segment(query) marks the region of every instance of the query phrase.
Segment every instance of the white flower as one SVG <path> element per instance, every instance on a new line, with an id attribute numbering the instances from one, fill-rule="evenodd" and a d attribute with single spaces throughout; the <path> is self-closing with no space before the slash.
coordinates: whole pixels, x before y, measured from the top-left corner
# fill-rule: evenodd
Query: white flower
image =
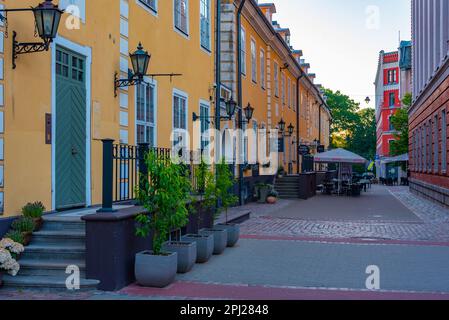
<path id="1" fill-rule="evenodd" d="M 8 238 L 5 238 L 0 241 L 0 248 L 6 249 L 12 253 L 17 254 L 24 252 L 24 248 L 22 244 L 15 242 L 12 240 Z"/>
<path id="2" fill-rule="evenodd" d="M 12 259 L 11 253 L 7 250 L 2 248 L 0 248 L 0 264 L 2 264 Z"/>

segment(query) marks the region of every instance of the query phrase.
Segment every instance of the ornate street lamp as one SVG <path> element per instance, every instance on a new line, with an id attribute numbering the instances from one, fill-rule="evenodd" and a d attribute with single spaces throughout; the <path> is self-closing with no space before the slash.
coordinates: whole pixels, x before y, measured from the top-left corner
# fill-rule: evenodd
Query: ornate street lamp
<path id="1" fill-rule="evenodd" d="M 151 56 L 147 51 L 145 51 L 140 41 L 137 49 L 134 53 L 130 53 L 130 57 L 133 69 L 133 73 L 129 75 L 128 79 L 118 79 L 118 73 L 115 73 L 114 84 L 114 88 L 115 96 L 117 96 L 117 92 L 118 88 L 138 85 L 142 83 L 147 72 Z"/>
<path id="2" fill-rule="evenodd" d="M 290 137 L 293 136 L 294 127 L 290 122 L 290 125 L 288 127 L 288 132 Z"/>
<path id="3" fill-rule="evenodd" d="M 226 111 L 229 118 L 229 120 L 231 120 L 235 113 L 236 108 L 237 106 L 237 102 L 231 97 L 226 103 Z"/>
<path id="4" fill-rule="evenodd" d="M 6 13 L 6 15 L 0 14 L 0 20 L 4 22 L 8 19 L 7 14 L 11 12 L 33 11 L 37 33 L 44 42 L 31 42 L 19 43 L 16 39 L 18 34 L 13 30 L 13 52 L 12 61 L 13 69 L 16 69 L 16 60 L 18 55 L 38 52 L 49 51 L 50 44 L 57 35 L 61 17 L 64 12 L 63 10 L 59 9 L 58 5 L 53 4 L 52 0 L 46 0 L 35 7 L 29 8 L 1 9 L 0 13 Z"/>
<path id="5" fill-rule="evenodd" d="M 244 113 L 248 123 L 250 122 L 253 116 L 254 110 L 253 106 L 252 108 L 249 102 L 246 108 L 244 108 Z"/>
<path id="6" fill-rule="evenodd" d="M 279 130 L 282 134 L 285 130 L 285 121 L 281 118 L 280 123 L 279 121 L 278 125 Z"/>
<path id="7" fill-rule="evenodd" d="M 369 96 L 367 96 L 365 100 L 365 101 L 368 105 L 371 101 L 371 100 Z"/>
<path id="8" fill-rule="evenodd" d="M 149 52 L 143 50 L 143 45 L 139 42 L 137 49 L 134 53 L 130 54 L 130 58 L 132 63 L 134 73 L 134 77 L 136 77 L 141 80 L 143 80 L 143 78 L 147 73 L 148 68 L 151 57 L 151 55 L 147 53 Z"/>
<path id="9" fill-rule="evenodd" d="M 237 107 L 237 104 L 233 99 L 232 97 L 225 103 L 227 116 L 225 117 L 220 117 L 220 120 L 226 121 L 230 121 L 234 115 Z M 197 113 L 193 112 L 193 122 L 195 122 L 198 120 L 204 120 L 215 119 L 215 116 L 207 116 L 205 117 L 197 115 Z"/>

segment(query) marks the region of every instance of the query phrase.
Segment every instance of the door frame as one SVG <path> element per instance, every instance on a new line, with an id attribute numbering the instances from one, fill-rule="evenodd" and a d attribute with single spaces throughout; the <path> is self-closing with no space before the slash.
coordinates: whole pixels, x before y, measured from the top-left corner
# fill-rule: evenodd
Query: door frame
<path id="1" fill-rule="evenodd" d="M 91 195 L 91 76 L 92 54 L 92 49 L 89 47 L 80 45 L 58 35 L 54 40 L 51 46 L 51 71 L 52 91 L 51 104 L 52 130 L 51 159 L 51 168 L 52 210 L 56 210 L 56 199 L 55 195 L 56 183 L 55 165 L 56 129 L 56 47 L 59 46 L 74 52 L 86 58 L 85 82 L 86 86 L 86 180 L 85 178 L 86 183 L 85 187 L 86 191 L 86 206 L 92 206 Z"/>

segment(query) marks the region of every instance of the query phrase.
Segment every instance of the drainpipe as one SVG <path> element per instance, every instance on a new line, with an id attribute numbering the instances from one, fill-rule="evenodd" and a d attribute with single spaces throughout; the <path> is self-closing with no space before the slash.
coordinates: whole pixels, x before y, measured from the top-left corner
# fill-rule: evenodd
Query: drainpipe
<path id="1" fill-rule="evenodd" d="M 321 133 L 321 108 L 322 108 L 324 104 L 321 104 L 319 108 L 319 136 L 318 141 L 319 139 L 319 143 L 321 146 L 321 136 L 322 138 Z"/>
<path id="2" fill-rule="evenodd" d="M 237 15 L 237 50 L 238 74 L 237 78 L 238 84 L 238 106 L 239 104 L 238 120 L 239 124 L 238 125 L 240 129 L 242 128 L 243 118 L 243 114 L 242 81 L 242 64 L 241 49 L 242 45 L 241 28 L 241 14 L 246 0 L 242 0 L 238 8 Z M 239 199 L 240 205 L 244 205 L 243 190 L 243 166 L 240 160 L 239 163 Z M 242 137 L 240 137 L 241 146 L 243 147 Z M 240 154 L 241 154 L 243 150 L 240 150 Z"/>
<path id="3" fill-rule="evenodd" d="M 301 74 L 296 80 L 297 85 L 296 86 L 297 91 L 296 98 L 296 103 L 297 107 L 296 112 L 296 116 L 297 126 L 296 124 L 297 137 L 296 142 L 297 140 L 296 151 L 297 158 L 296 160 L 297 170 L 297 174 L 301 173 L 300 172 L 300 156 L 298 151 L 299 147 L 300 133 L 300 87 L 300 81 L 304 76 L 305 75 L 301 70 Z"/>
<path id="4" fill-rule="evenodd" d="M 215 125 L 217 132 L 220 132 L 221 122 L 220 124 L 221 118 L 221 98 L 220 100 L 221 94 L 221 0 L 217 0 L 216 3 L 216 40 L 215 38 L 216 44 L 216 86 L 215 109 Z M 216 156 L 220 154 L 218 151 L 220 147 L 220 137 L 215 137 L 216 151 L 215 150 Z M 216 161 L 221 161 L 217 157 Z"/>

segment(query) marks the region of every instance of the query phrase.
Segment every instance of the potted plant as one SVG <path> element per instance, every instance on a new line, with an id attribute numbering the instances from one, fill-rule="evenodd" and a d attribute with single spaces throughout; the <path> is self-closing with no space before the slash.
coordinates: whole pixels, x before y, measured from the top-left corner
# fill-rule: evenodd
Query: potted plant
<path id="1" fill-rule="evenodd" d="M 13 240 L 13 241 L 23 245 L 24 243 L 24 238 L 22 233 L 18 231 L 14 230 L 10 230 L 5 236 L 5 238 L 7 238 Z"/>
<path id="2" fill-rule="evenodd" d="M 23 245 L 26 246 L 30 244 L 32 238 L 32 234 L 35 228 L 35 225 L 33 219 L 29 217 L 22 217 L 18 219 L 17 219 L 11 224 L 11 228 L 16 231 L 22 233 L 23 239 Z"/>
<path id="3" fill-rule="evenodd" d="M 147 238 L 150 234 L 152 238 L 152 250 L 137 253 L 135 261 L 135 275 L 138 285 L 154 287 L 165 287 L 174 281 L 178 268 L 178 255 L 176 251 L 170 252 L 163 250 L 164 243 L 168 240 L 170 232 L 173 227 L 178 227 L 186 224 L 188 220 L 187 202 L 189 198 L 190 181 L 185 175 L 183 167 L 170 161 L 161 160 L 155 152 L 150 152 L 145 155 L 145 161 L 150 179 L 146 176 L 141 176 L 141 187 L 136 188 L 138 199 L 147 212 L 136 216 L 136 235 Z"/>
<path id="4" fill-rule="evenodd" d="M 20 266 L 16 259 L 17 256 L 21 254 L 24 250 L 23 246 L 21 244 L 17 243 L 12 240 L 8 238 L 5 238 L 0 241 L 0 287 L 3 285 L 2 281 L 3 273 L 6 272 L 12 276 L 16 276 L 20 269 Z"/>
<path id="5" fill-rule="evenodd" d="M 277 173 L 277 177 L 279 178 L 282 178 L 284 176 L 285 172 L 285 170 L 283 166 L 281 166 L 283 165 L 279 166 Z"/>
<path id="6" fill-rule="evenodd" d="M 216 184 L 215 190 L 213 190 L 216 194 L 216 196 L 219 201 L 220 205 L 217 209 L 217 213 L 219 214 L 224 211 L 225 215 L 225 224 L 218 224 L 217 227 L 225 229 L 227 232 L 227 247 L 233 247 L 238 242 L 240 235 L 240 226 L 237 224 L 229 223 L 228 214 L 228 209 L 237 203 L 238 197 L 234 195 L 231 189 L 234 185 L 234 181 L 232 173 L 229 168 L 225 163 L 223 159 L 222 162 L 217 165 Z"/>
<path id="7" fill-rule="evenodd" d="M 279 193 L 273 189 L 268 193 L 267 199 L 266 197 L 266 202 L 269 204 L 275 204 L 277 201 L 277 199 L 279 195 Z"/>
<path id="8" fill-rule="evenodd" d="M 258 203 L 266 203 L 266 198 L 267 200 L 268 195 L 273 188 L 273 186 L 268 184 L 263 183 L 259 183 L 255 186 L 257 186 L 258 194 Z"/>
<path id="9" fill-rule="evenodd" d="M 190 210 L 192 214 L 196 214 L 197 232 L 201 229 L 202 224 L 203 208 L 206 194 L 205 193 L 206 186 L 210 185 L 213 181 L 213 175 L 202 158 L 195 175 L 197 180 L 196 191 L 199 196 L 199 200 L 194 203 L 198 209 L 194 209 L 192 205 Z M 214 238 L 213 234 L 199 233 L 195 234 L 188 234 L 182 237 L 183 241 L 196 242 L 197 256 L 196 263 L 204 263 L 208 261 L 213 254 L 214 248 Z"/>
<path id="10" fill-rule="evenodd" d="M 35 227 L 34 231 L 38 231 L 42 228 L 43 222 L 42 216 L 44 211 L 45 211 L 45 206 L 41 203 L 43 202 L 36 202 L 32 203 L 28 203 L 22 208 L 22 212 L 23 216 L 28 217 L 32 219 L 35 225 Z"/>

